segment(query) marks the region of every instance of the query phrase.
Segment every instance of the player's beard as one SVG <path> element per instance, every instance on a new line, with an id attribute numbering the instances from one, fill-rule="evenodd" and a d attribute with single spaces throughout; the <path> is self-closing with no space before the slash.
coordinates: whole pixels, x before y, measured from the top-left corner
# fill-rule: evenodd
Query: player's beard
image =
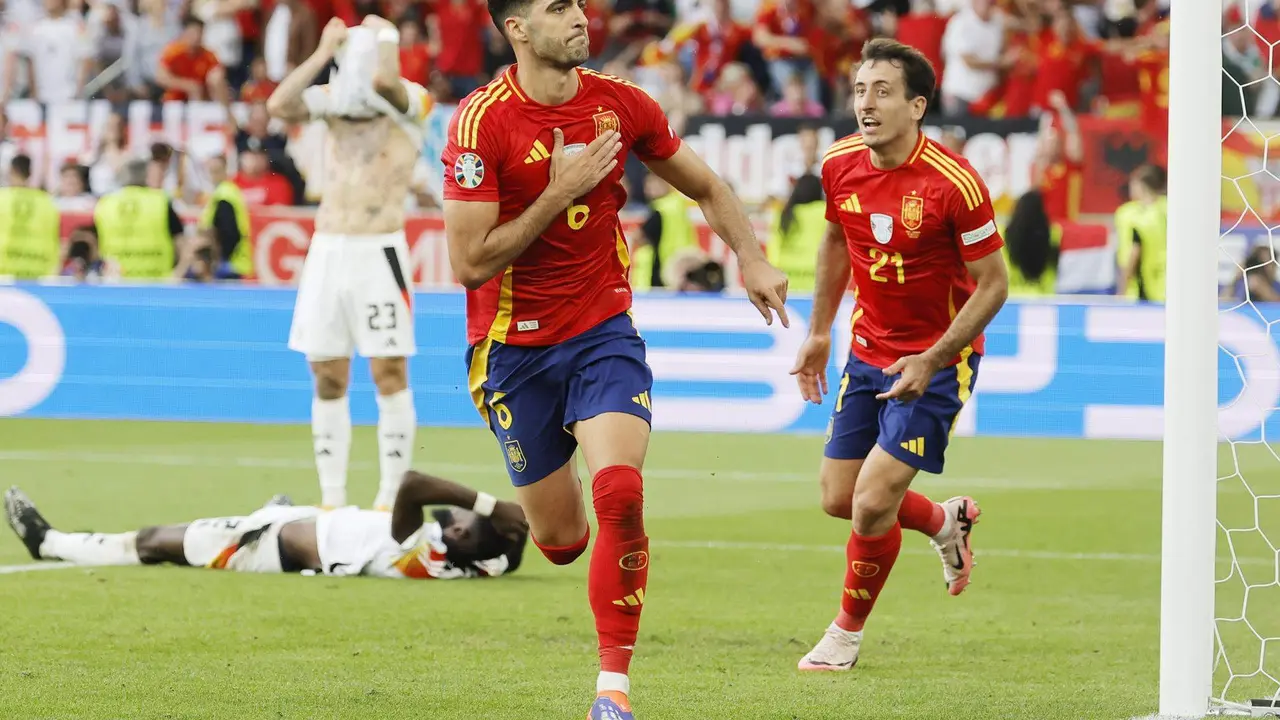
<path id="1" fill-rule="evenodd" d="M 534 52 L 542 61 L 555 68 L 564 71 L 570 70 L 581 66 L 589 57 L 589 42 L 576 43 L 572 41 L 566 42 L 558 42 L 545 37 L 542 42 L 534 43 Z"/>

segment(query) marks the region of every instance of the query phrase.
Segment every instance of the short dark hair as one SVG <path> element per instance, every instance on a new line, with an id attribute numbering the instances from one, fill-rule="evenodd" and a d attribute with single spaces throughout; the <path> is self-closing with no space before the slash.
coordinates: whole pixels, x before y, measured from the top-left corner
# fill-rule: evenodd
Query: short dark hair
<path id="1" fill-rule="evenodd" d="M 506 36 L 505 21 L 508 17 L 526 12 L 532 0 L 487 0 L 487 9 L 492 21 L 497 28 Z"/>
<path id="2" fill-rule="evenodd" d="M 924 97 L 928 106 L 932 106 L 937 84 L 936 72 L 929 60 L 918 50 L 906 44 L 887 38 L 875 38 L 864 44 L 862 51 L 862 63 L 885 61 L 901 69 L 905 80 L 907 99 L 912 100 L 919 97 Z"/>
<path id="3" fill-rule="evenodd" d="M 1164 169 L 1154 164 L 1145 164 L 1134 170 L 1132 178 L 1139 182 L 1152 191 L 1159 194 L 1165 192 L 1167 183 L 1167 176 Z"/>
<path id="4" fill-rule="evenodd" d="M 182 24 L 183 29 L 193 26 L 203 29 L 205 27 L 205 23 L 198 17 L 194 15 L 189 14 L 183 17 Z"/>
<path id="5" fill-rule="evenodd" d="M 11 171 L 23 180 L 29 180 L 32 175 L 32 161 L 29 155 L 19 154 L 12 158 L 10 166 Z"/>

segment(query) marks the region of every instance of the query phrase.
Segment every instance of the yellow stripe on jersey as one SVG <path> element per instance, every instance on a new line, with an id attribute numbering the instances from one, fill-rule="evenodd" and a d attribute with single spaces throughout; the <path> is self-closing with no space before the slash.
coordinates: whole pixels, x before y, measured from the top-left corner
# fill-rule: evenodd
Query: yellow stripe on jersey
<path id="1" fill-rule="evenodd" d="M 488 334 L 489 337 L 498 342 L 506 342 L 507 336 L 513 316 L 513 280 L 514 266 L 508 266 L 504 273 L 501 283 L 496 313 Z"/>
<path id="2" fill-rule="evenodd" d="M 487 368 L 492 342 L 487 336 L 478 343 L 473 351 L 468 376 L 468 387 L 474 405 L 487 426 L 489 422 L 488 408 L 485 402 L 483 384 L 487 379 Z"/>
<path id="3" fill-rule="evenodd" d="M 920 138 L 916 148 L 908 160 L 908 164 L 913 164 L 917 160 L 928 145 L 928 141 L 926 137 L 923 133 L 920 133 Z"/>
<path id="4" fill-rule="evenodd" d="M 621 265 L 623 278 L 630 284 L 629 277 L 629 270 L 631 263 L 628 246 L 624 236 L 619 228 L 615 228 L 616 244 L 617 255 Z"/>
<path id="5" fill-rule="evenodd" d="M 963 196 L 968 209 L 972 210 L 976 208 L 977 204 L 962 181 L 946 166 L 936 160 L 927 153 L 922 156 L 922 160 L 933 167 L 959 189 Z"/>
<path id="6" fill-rule="evenodd" d="M 502 88 L 489 96 L 470 120 L 468 124 L 467 133 L 462 146 L 473 149 L 477 147 L 480 122 L 490 106 L 496 102 L 504 102 L 512 96 L 510 89 Z"/>
<path id="7" fill-rule="evenodd" d="M 578 68 L 582 74 L 600 78 L 606 80 L 636 89 L 643 89 L 634 83 L 616 76 L 599 72 L 585 68 Z"/>
<path id="8" fill-rule="evenodd" d="M 863 151 L 869 149 L 863 144 L 856 144 L 848 147 L 833 151 L 829 151 L 823 156 L 822 164 L 824 165 L 829 161 L 840 156 Z"/>
<path id="9" fill-rule="evenodd" d="M 830 153 L 856 145 L 865 145 L 865 142 L 859 134 L 837 141 L 827 148 L 826 153 Z"/>
<path id="10" fill-rule="evenodd" d="M 502 75 L 502 77 L 515 96 L 523 102 L 527 102 L 527 98 L 523 93 L 518 86 L 513 77 L 508 74 L 513 71 L 509 70 Z"/>
<path id="11" fill-rule="evenodd" d="M 466 107 L 462 109 L 461 115 L 458 119 L 457 128 L 456 143 L 460 146 L 464 146 L 466 129 L 469 125 L 471 119 L 480 106 L 488 97 L 498 83 L 496 81 L 490 83 L 476 92 L 471 98 Z"/>
<path id="12" fill-rule="evenodd" d="M 922 159 L 936 169 L 954 184 L 961 192 L 970 211 L 976 208 L 982 203 L 982 195 L 972 175 L 954 161 L 930 146 L 922 155 Z"/>

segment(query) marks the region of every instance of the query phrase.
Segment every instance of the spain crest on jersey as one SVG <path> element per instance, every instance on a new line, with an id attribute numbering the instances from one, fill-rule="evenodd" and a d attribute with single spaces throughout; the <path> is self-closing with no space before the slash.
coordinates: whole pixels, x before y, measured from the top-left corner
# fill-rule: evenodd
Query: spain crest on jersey
<path id="1" fill-rule="evenodd" d="M 924 207 L 924 202 L 923 198 L 916 196 L 903 196 L 901 216 L 904 227 L 910 231 L 917 231 L 921 226 L 923 221 Z"/>
<path id="2" fill-rule="evenodd" d="M 518 440 L 509 440 L 504 442 L 504 448 L 506 452 L 509 465 L 515 472 L 522 472 L 525 468 L 527 464 L 526 458 L 523 453 L 521 446 Z"/>
<path id="3" fill-rule="evenodd" d="M 893 219 L 890 215 L 879 213 L 874 213 L 870 215 L 870 221 L 874 238 L 879 244 L 888 244 L 892 238 L 893 232 Z"/>
<path id="4" fill-rule="evenodd" d="M 611 131 L 620 131 L 620 122 L 618 117 L 615 112 L 611 110 L 595 114 L 593 118 L 595 125 L 595 134 L 597 137 Z"/>

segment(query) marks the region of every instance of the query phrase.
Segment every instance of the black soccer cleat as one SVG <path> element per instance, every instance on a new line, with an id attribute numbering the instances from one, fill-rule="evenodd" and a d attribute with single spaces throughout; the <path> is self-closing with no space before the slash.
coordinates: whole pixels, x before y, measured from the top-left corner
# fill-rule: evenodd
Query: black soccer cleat
<path id="1" fill-rule="evenodd" d="M 10 526 L 22 541 L 33 558 L 41 561 L 40 548 L 51 526 L 36 509 L 28 496 L 15 486 L 5 492 L 4 499 L 6 517 Z"/>

